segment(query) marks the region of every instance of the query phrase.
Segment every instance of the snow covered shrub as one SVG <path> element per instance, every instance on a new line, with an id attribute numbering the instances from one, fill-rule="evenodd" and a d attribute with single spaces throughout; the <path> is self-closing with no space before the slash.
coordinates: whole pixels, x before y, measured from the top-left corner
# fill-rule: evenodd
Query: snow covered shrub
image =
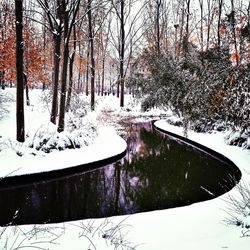
<path id="1" fill-rule="evenodd" d="M 241 128 L 241 134 L 245 136 L 238 141 L 242 144 L 249 140 L 249 133 L 247 131 L 249 127 L 250 113 L 250 78 L 249 69 L 244 66 L 237 67 L 232 65 L 229 55 L 229 48 L 226 44 L 224 47 L 216 48 L 212 48 L 203 52 L 191 51 L 184 57 L 174 57 L 167 53 L 160 56 L 150 52 L 144 52 L 143 58 L 148 72 L 144 77 L 145 79 L 140 88 L 145 98 L 142 103 L 142 108 L 144 111 L 150 108 L 163 105 L 175 113 L 178 117 L 182 118 L 184 124 L 186 124 L 194 130 L 198 132 L 208 132 L 214 129 L 223 130 L 227 128 L 235 129 Z M 218 122 L 224 125 L 218 127 Z"/>
<path id="2" fill-rule="evenodd" d="M 84 119 L 76 117 L 71 117 L 67 116 L 66 127 L 64 132 L 58 133 L 57 128 L 54 124 L 50 123 L 46 126 L 40 126 L 34 134 L 29 136 L 27 142 L 30 148 L 47 153 L 54 151 L 52 150 L 57 150 L 61 151 L 67 149 L 81 148 L 81 147 L 90 145 L 93 142 L 97 135 L 97 130 L 96 123 L 92 120 L 88 118 Z"/>
<path id="3" fill-rule="evenodd" d="M 8 107 L 9 103 L 14 101 L 14 98 L 13 93 L 9 92 L 5 89 L 6 90 L 2 90 L 0 87 L 0 120 L 4 118 L 3 117 L 8 113 L 7 105 Z"/>
<path id="4" fill-rule="evenodd" d="M 72 112 L 75 116 L 81 117 L 85 116 L 90 109 L 89 101 L 84 98 L 84 96 L 82 96 L 76 93 L 72 93 L 69 109 L 68 111 Z"/>
<path id="5" fill-rule="evenodd" d="M 227 199 L 226 200 L 227 205 L 228 205 L 225 211 L 227 212 L 228 216 L 225 220 L 226 223 L 230 225 L 234 225 L 242 228 L 242 233 L 245 237 L 248 233 L 250 237 L 250 183 L 248 182 L 241 181 L 237 186 L 237 195 L 228 195 Z"/>
<path id="6" fill-rule="evenodd" d="M 194 59 L 177 60 L 169 55 L 162 55 L 161 57 L 157 57 L 154 55 L 147 55 L 146 58 L 150 74 L 142 89 L 146 97 L 142 103 L 143 110 L 146 110 L 151 107 L 164 105 L 164 106 L 169 108 L 179 117 L 183 118 L 186 124 L 191 123 L 198 122 L 200 123 L 211 119 L 209 111 L 210 107 L 207 100 L 209 96 L 209 89 L 207 84 L 201 76 L 203 73 L 201 63 L 198 59 L 194 60 Z"/>
<path id="7" fill-rule="evenodd" d="M 184 83 L 176 73 L 177 71 L 176 67 L 178 66 L 176 62 L 173 58 L 164 55 L 160 56 L 154 54 L 146 53 L 144 56 L 147 63 L 147 68 L 150 73 L 145 80 L 141 88 L 143 95 L 147 97 L 145 99 L 142 103 L 142 109 L 145 110 L 155 107 L 163 105 L 172 109 L 179 111 L 177 106 L 181 107 L 182 105 L 181 99 L 183 99 L 185 92 L 185 88 Z"/>
<path id="8" fill-rule="evenodd" d="M 141 90 L 146 80 L 141 73 L 135 71 L 133 72 L 132 72 L 131 76 L 127 78 L 125 83 L 127 88 L 129 89 L 133 97 L 141 98 L 142 96 L 142 92 Z"/>
<path id="9" fill-rule="evenodd" d="M 250 149 L 250 128 L 243 129 L 240 127 L 236 128 L 235 126 L 232 131 L 231 131 L 229 135 L 227 135 L 226 140 L 229 145 L 239 146 L 248 149 Z"/>
<path id="10" fill-rule="evenodd" d="M 232 128 L 239 127 L 243 130 L 240 132 L 244 133 L 249 127 L 250 113 L 250 78 L 249 69 L 246 67 L 243 67 L 232 70 L 230 74 L 227 88 L 227 92 L 225 93 L 224 111 L 226 118 L 232 125 Z"/>
<path id="11" fill-rule="evenodd" d="M 50 112 L 51 108 L 52 98 L 52 92 L 51 90 L 48 90 L 44 91 L 40 94 L 39 99 L 39 104 L 40 102 L 43 106 L 43 108 L 44 108 Z"/>
<path id="12" fill-rule="evenodd" d="M 70 138 L 74 141 L 75 145 L 79 145 L 79 147 L 83 146 L 87 146 L 91 144 L 97 136 L 97 122 L 95 118 L 90 116 L 87 116 L 83 118 L 76 118 L 78 117 L 73 118 L 73 128 L 72 125 L 72 120 L 71 118 L 67 118 L 67 134 L 68 132 Z"/>

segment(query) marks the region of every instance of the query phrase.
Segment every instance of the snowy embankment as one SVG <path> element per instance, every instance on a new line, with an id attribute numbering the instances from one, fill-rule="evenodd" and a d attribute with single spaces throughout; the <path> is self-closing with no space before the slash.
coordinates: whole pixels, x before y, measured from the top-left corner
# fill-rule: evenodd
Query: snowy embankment
<path id="1" fill-rule="evenodd" d="M 57 151 L 46 155 L 40 156 L 29 155 L 24 157 L 17 157 L 13 151 L 9 151 L 8 150 L 9 154 L 5 153 L 5 157 L 1 161 L 0 173 L 0 177 L 12 176 L 30 174 L 60 170 L 72 167 L 86 164 L 99 161 L 105 159 L 113 157 L 122 153 L 126 150 L 127 144 L 121 137 L 117 135 L 114 129 L 106 127 L 98 129 L 98 137 L 94 140 L 93 144 L 84 147 L 80 149 L 70 149 L 63 151 Z"/>
<path id="2" fill-rule="evenodd" d="M 98 106 L 98 111 L 92 112 L 88 112 L 87 107 L 89 106 L 86 100 L 75 100 L 80 102 L 73 112 L 67 113 L 66 120 L 66 127 L 64 133 L 57 133 L 57 127 L 53 124 L 49 122 L 49 109 L 47 106 L 46 99 L 50 94 L 39 90 L 30 90 L 31 106 L 25 106 L 25 119 L 26 139 L 25 143 L 20 143 L 15 140 L 15 108 L 14 95 L 15 89 L 8 89 L 4 92 L 10 96 L 8 107 L 9 113 L 5 114 L 4 118 L 0 122 L 0 178 L 8 176 L 12 176 L 54 171 L 95 162 L 119 155 L 125 151 L 127 146 L 126 142 L 118 135 L 113 127 L 104 125 L 106 124 L 100 120 L 99 116 L 103 109 L 101 105 Z M 79 112 L 84 112 L 85 108 L 86 113 L 79 118 Z M 66 148 L 70 146 L 75 149 Z"/>

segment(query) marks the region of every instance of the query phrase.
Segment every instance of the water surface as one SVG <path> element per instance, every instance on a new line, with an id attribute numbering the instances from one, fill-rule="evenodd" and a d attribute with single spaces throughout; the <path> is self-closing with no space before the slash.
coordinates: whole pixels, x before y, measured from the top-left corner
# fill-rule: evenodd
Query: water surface
<path id="1" fill-rule="evenodd" d="M 240 171 L 231 163 L 217 158 L 185 143 L 154 130 L 151 123 L 142 123 L 138 124 L 127 124 L 127 137 L 128 149 L 125 157 L 115 163 L 84 172 L 84 168 L 79 173 L 58 178 L 42 179 L 33 183 L 9 185 L 0 180 L 0 225 L 13 224 L 51 223 L 88 218 L 94 218 L 128 214 L 182 206 L 214 198 L 230 190 L 240 178 Z"/>

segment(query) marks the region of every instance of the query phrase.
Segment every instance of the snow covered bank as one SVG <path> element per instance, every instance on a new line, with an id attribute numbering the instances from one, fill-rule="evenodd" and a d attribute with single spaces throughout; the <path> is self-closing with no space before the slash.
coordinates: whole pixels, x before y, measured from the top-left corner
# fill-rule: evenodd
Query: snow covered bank
<path id="1" fill-rule="evenodd" d="M 17 157 L 13 150 L 5 151 L 5 157 L 1 161 L 0 173 L 0 177 L 12 176 L 30 174 L 42 172 L 46 172 L 54 170 L 61 170 L 67 168 L 86 164 L 99 161 L 105 159 L 118 155 L 122 153 L 126 150 L 127 144 L 121 137 L 117 135 L 113 128 L 103 127 L 99 129 L 99 136 L 95 139 L 94 143 L 88 146 L 84 147 L 80 149 L 71 149 L 63 151 L 59 151 L 53 152 L 44 156 L 38 156 L 28 155 L 24 157 Z"/>
<path id="2" fill-rule="evenodd" d="M 15 140 L 16 129 L 15 128 L 15 88 L 6 88 L 1 94 L 9 97 L 5 103 L 8 108 L 8 112 L 3 114 L 0 121 L 0 178 L 8 176 L 12 176 L 30 174 L 53 171 L 95 162 L 122 154 L 126 149 L 126 142 L 116 133 L 115 129 L 104 121 L 101 121 L 104 107 L 117 107 L 114 103 L 119 98 L 106 98 L 104 102 L 100 102 L 95 111 L 90 113 L 88 99 L 85 95 L 72 100 L 72 111 L 67 112 L 65 120 L 65 131 L 58 134 L 56 125 L 50 123 L 50 92 L 37 89 L 30 90 L 30 96 L 31 106 L 25 106 L 25 123 L 26 139 L 24 143 L 20 143 Z"/>

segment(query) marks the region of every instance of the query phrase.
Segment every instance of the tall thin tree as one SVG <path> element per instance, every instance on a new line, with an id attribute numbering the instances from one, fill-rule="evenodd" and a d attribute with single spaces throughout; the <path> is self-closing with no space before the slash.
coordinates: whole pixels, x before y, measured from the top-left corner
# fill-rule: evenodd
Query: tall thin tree
<path id="1" fill-rule="evenodd" d="M 120 0 L 120 40 L 121 38 L 120 45 L 120 51 L 119 55 L 120 63 L 120 85 L 121 89 L 120 102 L 120 106 L 123 107 L 124 105 L 124 68 L 125 50 L 125 23 L 124 16 L 125 2 L 124 0 Z"/>
<path id="2" fill-rule="evenodd" d="M 16 28 L 16 78 L 17 82 L 16 87 L 17 85 L 16 96 L 16 137 L 17 141 L 22 142 L 26 141 L 25 140 L 25 134 L 24 113 L 24 81 L 23 76 L 24 78 L 23 71 L 23 53 L 24 49 L 23 38 L 23 1 L 21 0 L 15 0 L 15 6 Z"/>
<path id="3" fill-rule="evenodd" d="M 72 2 L 70 6 L 69 7 L 69 2 L 65 0 L 61 0 L 64 29 L 64 33 L 63 54 L 63 60 L 61 76 L 61 83 L 60 104 L 59 114 L 58 125 L 58 132 L 60 132 L 64 131 L 65 121 L 66 98 L 67 86 L 68 71 L 69 51 L 69 41 L 73 27 L 74 27 L 76 16 L 78 12 L 80 3 L 80 0 L 76 0 Z"/>
<path id="4" fill-rule="evenodd" d="M 91 108 L 92 112 L 94 110 L 95 98 L 95 67 L 94 48 L 94 37 L 92 23 L 92 9 L 91 4 L 92 0 L 88 0 L 87 5 L 88 26 L 89 37 L 90 61 L 90 69 L 91 87 Z"/>
<path id="5" fill-rule="evenodd" d="M 52 34 L 53 38 L 53 72 L 53 88 L 52 103 L 50 121 L 55 124 L 56 124 L 56 120 L 58 109 L 58 94 L 59 78 L 60 68 L 61 48 L 61 44 L 63 27 L 62 22 L 62 9 L 61 0 L 56 0 L 56 3 L 55 3 L 51 5 L 49 4 L 53 3 L 48 0 L 37 0 L 39 5 L 44 11 L 44 17 L 46 17 L 49 26 L 48 29 Z M 55 11 L 51 10 L 55 9 Z"/>

